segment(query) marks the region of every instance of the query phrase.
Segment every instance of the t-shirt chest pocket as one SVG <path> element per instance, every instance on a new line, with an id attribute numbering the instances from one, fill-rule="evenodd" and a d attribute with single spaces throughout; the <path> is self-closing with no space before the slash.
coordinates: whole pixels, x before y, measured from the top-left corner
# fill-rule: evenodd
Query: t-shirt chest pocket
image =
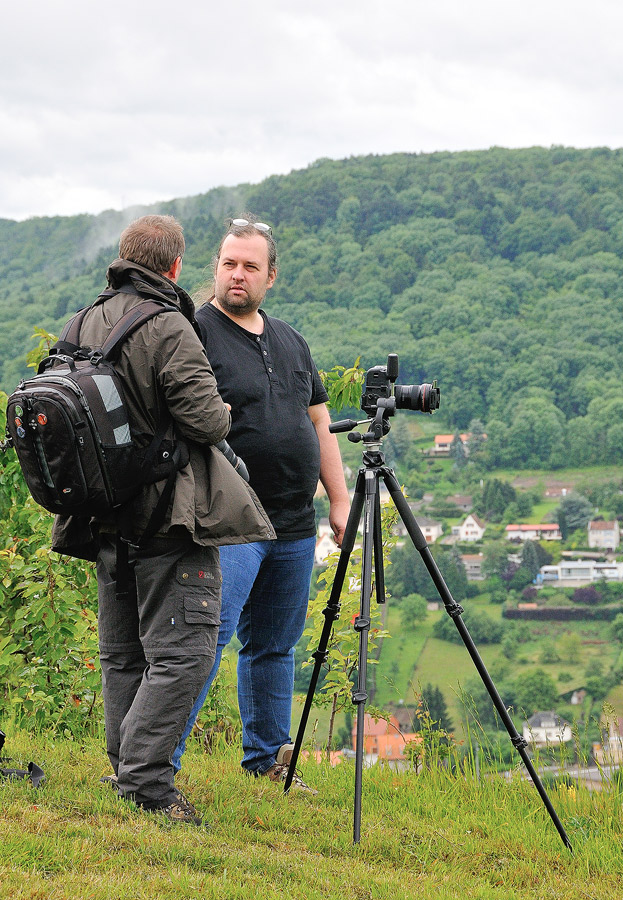
<path id="1" fill-rule="evenodd" d="M 302 370 L 295 370 L 291 372 L 293 393 L 297 400 L 303 408 L 307 410 L 310 405 L 312 393 L 312 376 L 311 372 Z"/>

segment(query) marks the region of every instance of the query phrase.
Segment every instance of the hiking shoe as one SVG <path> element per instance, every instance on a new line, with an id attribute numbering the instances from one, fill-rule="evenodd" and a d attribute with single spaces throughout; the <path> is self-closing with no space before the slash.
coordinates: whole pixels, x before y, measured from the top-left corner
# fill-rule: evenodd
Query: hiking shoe
<path id="1" fill-rule="evenodd" d="M 292 758 L 294 747 L 294 743 L 288 743 L 281 746 L 276 756 L 276 763 L 279 765 L 284 765 L 289 766 Z"/>
<path id="2" fill-rule="evenodd" d="M 118 785 L 118 779 L 117 775 L 113 774 L 114 775 L 103 776 L 99 779 L 99 783 L 109 785 L 113 788 L 116 789 Z"/>
<path id="3" fill-rule="evenodd" d="M 159 813 L 165 816 L 172 821 L 178 823 L 187 823 L 207 827 L 204 823 L 202 818 L 191 802 L 182 794 L 179 790 L 176 794 L 176 798 L 169 806 L 149 810 L 149 812 Z"/>
<path id="4" fill-rule="evenodd" d="M 268 777 L 273 782 L 285 782 L 288 771 L 288 765 L 281 765 L 276 763 L 261 775 Z M 295 772 L 289 788 L 308 793 L 314 796 L 319 792 L 307 785 L 301 777 Z"/>
<path id="5" fill-rule="evenodd" d="M 152 812 L 161 812 L 173 821 L 191 822 L 196 825 L 200 825 L 204 824 L 202 818 L 195 807 L 185 796 L 181 791 L 176 790 L 175 795 L 175 801 L 166 807 L 146 810 Z M 118 789 L 118 779 L 117 775 L 110 775 L 99 778 L 100 783 L 109 785 L 116 790 Z M 138 804 L 140 808 L 146 809 L 140 804 Z"/>

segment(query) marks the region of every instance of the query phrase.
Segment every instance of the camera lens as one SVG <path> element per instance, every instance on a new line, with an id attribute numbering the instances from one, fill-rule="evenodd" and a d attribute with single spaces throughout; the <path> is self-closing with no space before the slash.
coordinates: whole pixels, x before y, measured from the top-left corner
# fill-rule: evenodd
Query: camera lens
<path id="1" fill-rule="evenodd" d="M 396 385 L 394 393 L 397 408 L 424 412 L 429 413 L 439 408 L 440 402 L 440 392 L 435 383 L 432 384 L 426 383 L 421 385 Z"/>

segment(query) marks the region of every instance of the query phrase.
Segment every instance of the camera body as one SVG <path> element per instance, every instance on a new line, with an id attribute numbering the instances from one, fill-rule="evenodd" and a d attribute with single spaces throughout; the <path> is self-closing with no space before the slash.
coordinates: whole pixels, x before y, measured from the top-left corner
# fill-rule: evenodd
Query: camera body
<path id="1" fill-rule="evenodd" d="M 389 401 L 393 399 L 396 409 L 407 409 L 426 413 L 430 413 L 439 408 L 440 400 L 440 392 L 436 382 L 417 385 L 393 385 L 398 376 L 398 358 L 396 354 L 389 354 L 387 366 L 375 366 L 366 371 L 364 387 L 361 399 L 361 408 L 370 416 L 374 416 L 378 407 L 386 407 L 390 405 Z"/>

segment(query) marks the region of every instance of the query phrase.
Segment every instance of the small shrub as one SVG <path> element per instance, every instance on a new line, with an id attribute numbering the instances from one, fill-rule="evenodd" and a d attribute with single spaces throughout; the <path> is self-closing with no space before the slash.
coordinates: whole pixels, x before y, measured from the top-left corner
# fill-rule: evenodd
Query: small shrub
<path id="1" fill-rule="evenodd" d="M 571 598 L 574 603 L 589 605 L 594 605 L 599 603 L 603 600 L 602 595 L 594 586 L 587 586 L 575 589 Z"/>

